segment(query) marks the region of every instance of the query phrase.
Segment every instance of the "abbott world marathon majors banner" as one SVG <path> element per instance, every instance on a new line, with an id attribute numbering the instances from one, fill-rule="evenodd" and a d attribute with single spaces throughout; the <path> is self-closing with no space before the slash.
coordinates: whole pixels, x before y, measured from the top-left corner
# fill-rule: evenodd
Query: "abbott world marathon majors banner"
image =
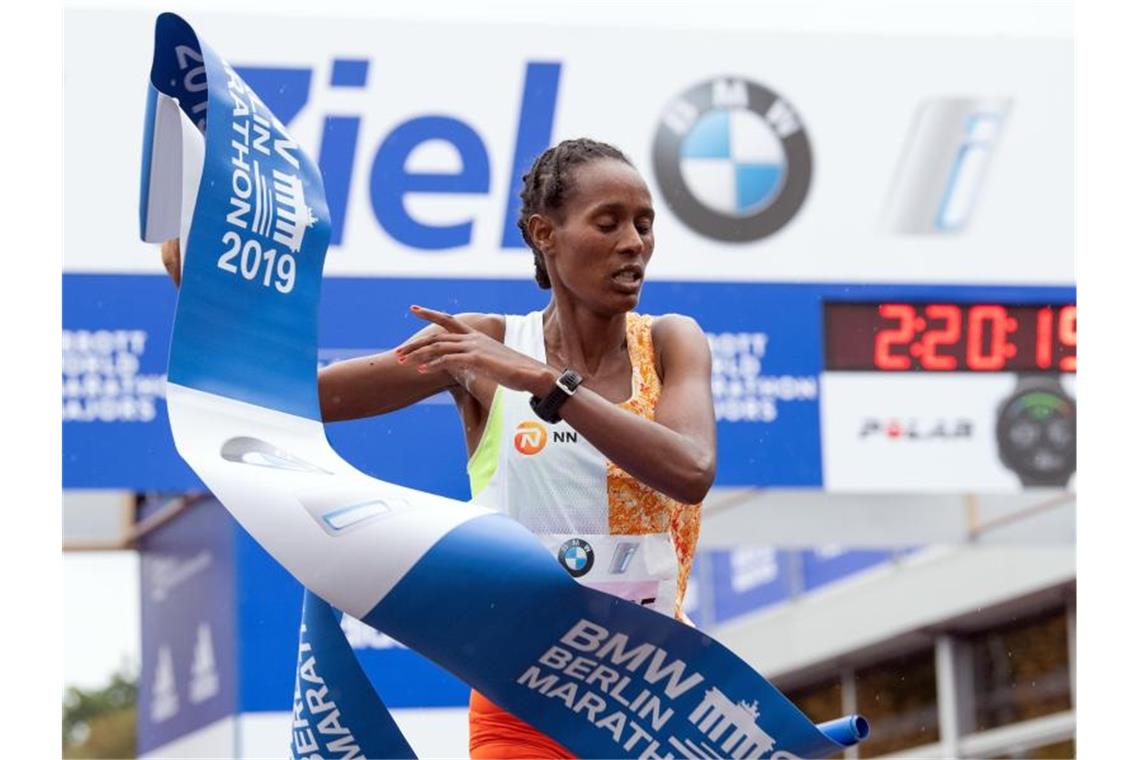
<path id="1" fill-rule="evenodd" d="M 152 242 L 179 237 L 184 254 L 183 282 L 176 307 L 166 391 L 171 427 L 177 450 L 240 524 L 312 594 L 429 657 L 511 712 L 584 757 L 815 757 L 831 755 L 867 736 L 867 724 L 855 715 L 817 726 L 746 663 L 702 632 L 664 615 L 581 585 L 569 576 L 535 536 L 503 514 L 366 476 L 343 460 L 325 439 L 316 390 L 318 300 L 330 225 L 322 175 L 257 92 L 179 17 L 164 13 L 157 19 L 144 140 L 140 213 L 142 238 Z M 301 632 L 292 745 L 298 758 L 353 751 L 378 757 L 411 756 L 411 749 L 357 669 L 336 667 L 337 654 L 311 638 L 314 625 L 334 636 L 342 635 L 329 610 L 310 597 Z"/>

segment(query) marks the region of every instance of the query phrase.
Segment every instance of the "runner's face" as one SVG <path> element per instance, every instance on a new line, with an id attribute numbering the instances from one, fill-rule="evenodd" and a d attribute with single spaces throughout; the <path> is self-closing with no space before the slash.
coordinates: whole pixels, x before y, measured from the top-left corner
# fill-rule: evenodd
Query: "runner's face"
<path id="1" fill-rule="evenodd" d="M 601 313 L 620 313 L 632 310 L 638 302 L 646 268 L 654 248 L 652 199 L 644 181 L 634 168 L 618 159 L 600 159 L 574 168 L 573 191 L 564 204 L 561 223 L 556 225 L 551 236 L 553 245 L 547 257 L 547 268 L 558 281 L 578 299 Z"/>

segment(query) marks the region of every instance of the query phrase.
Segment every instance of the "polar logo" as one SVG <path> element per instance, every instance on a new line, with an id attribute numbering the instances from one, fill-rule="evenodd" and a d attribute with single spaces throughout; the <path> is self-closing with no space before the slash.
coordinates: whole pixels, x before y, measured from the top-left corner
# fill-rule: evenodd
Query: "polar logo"
<path id="1" fill-rule="evenodd" d="M 517 426 L 514 438 L 514 446 L 521 454 L 529 456 L 537 454 L 543 450 L 547 442 L 547 431 L 540 422 L 527 420 L 522 422 Z"/>
<path id="2" fill-rule="evenodd" d="M 405 246 L 425 251 L 453 249 L 470 245 L 475 219 L 463 219 L 451 224 L 428 223 L 414 218 L 407 207 L 407 195 L 424 193 L 484 195 L 490 192 L 490 155 L 483 139 L 470 123 L 450 116 L 419 115 L 399 123 L 375 147 L 366 187 L 375 219 L 387 234 Z M 527 62 L 524 71 L 509 183 L 503 184 L 506 194 L 501 236 L 502 249 L 526 249 L 515 221 L 519 212 L 522 177 L 535 158 L 550 145 L 562 64 L 555 62 Z M 330 215 L 330 246 L 343 245 L 349 194 L 359 154 L 360 115 L 327 115 L 322 118 L 318 158 Z M 313 92 L 313 69 L 308 67 L 262 67 L 240 66 L 234 68 L 286 127 L 307 106 Z M 328 87 L 332 90 L 368 90 L 370 96 L 382 92 L 383 81 L 369 84 L 370 59 L 334 59 Z M 447 143 L 459 157 L 458 170 L 423 172 L 408 169 L 408 159 L 422 144 L 438 141 Z M 298 231 L 304 231 L 303 214 L 297 214 Z M 376 102 L 375 96 L 360 103 Z"/>
<path id="3" fill-rule="evenodd" d="M 974 423 L 968 418 L 924 420 L 909 419 L 905 420 L 894 418 L 887 419 L 867 418 L 862 421 L 858 435 L 859 440 L 872 439 L 885 439 L 891 441 L 940 441 L 969 440 L 973 437 Z"/>

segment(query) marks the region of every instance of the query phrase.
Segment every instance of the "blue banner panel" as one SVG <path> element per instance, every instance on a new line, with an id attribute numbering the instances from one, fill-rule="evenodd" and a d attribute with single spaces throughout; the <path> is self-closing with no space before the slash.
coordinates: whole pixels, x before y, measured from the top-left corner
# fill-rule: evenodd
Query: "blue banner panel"
<path id="1" fill-rule="evenodd" d="M 803 589 L 806 591 L 826 585 L 851 575 L 889 561 L 895 554 L 894 550 L 842 549 L 817 549 L 802 552 Z"/>
<path id="2" fill-rule="evenodd" d="M 794 576 L 792 570 L 793 552 L 767 547 L 745 547 L 729 551 L 716 551 L 707 553 L 704 558 L 712 563 L 713 590 L 714 598 L 713 608 L 715 622 L 720 623 L 731 619 L 789 599 L 795 593 Z"/>
<path id="3" fill-rule="evenodd" d="M 695 318 L 709 338 L 713 361 L 712 386 L 717 419 L 718 469 L 716 485 L 764 485 L 768 487 L 819 487 L 822 483 L 819 413 L 819 375 L 822 370 L 820 302 L 812 286 L 745 283 L 668 283 L 646 284 L 639 310 L 652 314 L 676 312 Z"/>
<path id="4" fill-rule="evenodd" d="M 821 480 L 819 441 L 818 379 L 821 363 L 818 347 L 819 308 L 812 290 L 797 286 L 649 283 L 640 310 L 645 313 L 681 312 L 694 316 L 710 336 L 718 417 L 719 485 L 820 486 Z M 163 276 L 64 275 L 64 486 L 68 488 L 196 489 L 202 484 L 175 454 L 168 427 L 160 375 L 166 366 L 175 291 Z M 423 326 L 407 312 L 412 302 L 453 312 L 524 313 L 544 306 L 549 295 L 527 280 L 476 280 L 331 278 L 324 280 L 317 362 L 322 364 L 393 348 Z M 446 393 L 384 417 L 329 425 L 329 439 L 346 460 L 372 475 L 456 498 L 467 498 L 466 459 L 459 420 Z M 87 335 L 107 332 L 119 342 L 108 347 L 105 335 L 98 344 Z"/>
<path id="5" fill-rule="evenodd" d="M 137 749 L 143 753 L 236 712 L 237 634 L 233 612 L 235 580 L 233 534 L 235 522 L 216 500 L 208 499 L 192 505 L 174 521 L 147 536 L 141 548 L 141 640 L 142 664 L 139 681 Z"/>
<path id="6" fill-rule="evenodd" d="M 167 278 L 157 276 L 69 275 L 63 276 L 63 346 L 62 408 L 63 488 L 115 488 L 135 490 L 201 490 L 201 482 L 177 455 L 169 430 L 164 393 L 170 331 L 176 292 Z"/>
<path id="7" fill-rule="evenodd" d="M 297 652 L 296 628 L 304 594 L 304 588 L 249 536 L 231 516 L 230 520 L 235 530 L 235 571 L 237 575 L 237 592 L 233 614 L 237 622 L 242 656 L 238 688 L 238 708 L 242 712 L 291 710 Z"/>

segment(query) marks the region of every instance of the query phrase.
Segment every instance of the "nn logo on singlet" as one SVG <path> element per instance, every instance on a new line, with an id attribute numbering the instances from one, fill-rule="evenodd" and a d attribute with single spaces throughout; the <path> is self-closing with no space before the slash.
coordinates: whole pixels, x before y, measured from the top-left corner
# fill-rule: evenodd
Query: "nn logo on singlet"
<path id="1" fill-rule="evenodd" d="M 536 421 L 529 420 L 521 422 L 517 427 L 514 438 L 514 445 L 517 451 L 525 455 L 534 455 L 542 451 L 547 442 L 548 435 L 544 426 Z"/>
<path id="2" fill-rule="evenodd" d="M 514 446 L 521 454 L 529 456 L 540 453 L 545 447 L 548 441 L 548 434 L 546 428 L 542 423 L 532 420 L 527 420 L 522 422 L 517 426 L 514 437 Z M 574 431 L 562 431 L 554 430 L 552 437 L 553 443 L 578 443 L 578 433 Z"/>

